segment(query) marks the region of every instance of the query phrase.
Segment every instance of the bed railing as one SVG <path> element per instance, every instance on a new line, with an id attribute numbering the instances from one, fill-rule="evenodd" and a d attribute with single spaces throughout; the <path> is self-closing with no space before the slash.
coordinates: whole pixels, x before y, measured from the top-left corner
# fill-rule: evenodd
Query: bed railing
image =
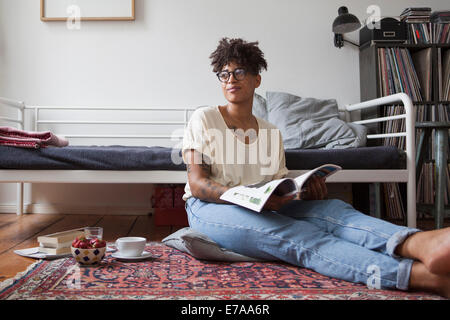
<path id="1" fill-rule="evenodd" d="M 27 106 L 24 108 L 34 110 L 34 131 L 38 131 L 40 129 L 39 125 L 48 124 L 54 125 L 61 124 L 100 125 L 158 125 L 162 126 L 167 125 L 179 125 L 185 128 L 189 120 L 189 112 L 194 111 L 195 108 L 178 108 L 174 108 L 138 107 L 91 107 L 81 106 L 77 107 L 55 106 Z M 184 112 L 184 117 L 183 121 L 128 121 L 116 120 L 112 121 L 100 120 L 68 120 L 70 119 L 55 120 L 41 119 L 41 110 L 62 110 L 67 111 L 71 110 L 76 111 L 131 111 L 166 111 L 170 112 L 175 111 L 180 111 Z M 72 138 L 111 138 L 120 139 L 124 138 L 137 139 L 182 139 L 184 135 L 168 134 L 157 134 L 153 135 L 149 134 L 134 135 L 114 134 L 71 134 L 62 132 L 54 133 L 63 136 L 69 139 Z"/>
<path id="2" fill-rule="evenodd" d="M 354 121 L 351 123 L 362 124 L 366 124 L 390 121 L 391 120 L 405 119 L 405 132 L 374 134 L 367 135 L 367 139 L 376 139 L 394 137 L 406 137 L 406 146 L 405 150 L 406 154 L 406 162 L 408 178 L 407 181 L 407 219 L 409 227 L 416 227 L 416 192 L 415 143 L 415 112 L 412 101 L 408 95 L 404 93 L 398 93 L 392 95 L 371 100 L 351 105 L 345 106 L 345 111 L 350 112 L 358 110 L 395 104 L 402 103 L 404 107 L 405 113 L 400 115 L 390 116 L 364 120 Z M 376 191 L 379 195 L 379 184 L 376 184 L 378 191 Z"/>
<path id="3" fill-rule="evenodd" d="M 0 121 L 19 124 L 18 125 L 20 130 L 24 128 L 24 117 L 25 103 L 21 101 L 17 101 L 0 97 L 0 106 L 3 106 L 16 109 L 18 110 L 17 119 L 3 116 L 0 116 Z"/>

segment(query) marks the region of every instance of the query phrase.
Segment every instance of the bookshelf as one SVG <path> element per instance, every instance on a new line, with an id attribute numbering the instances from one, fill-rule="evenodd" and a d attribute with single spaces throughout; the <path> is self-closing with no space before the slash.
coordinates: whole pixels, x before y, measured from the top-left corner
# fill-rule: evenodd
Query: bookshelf
<path id="1" fill-rule="evenodd" d="M 361 102 L 398 92 L 404 92 L 410 95 L 416 108 L 416 123 L 448 123 L 450 114 L 450 98 L 447 89 L 449 78 L 445 70 L 449 62 L 450 50 L 450 43 L 400 43 L 372 42 L 360 47 L 359 57 L 360 71 L 360 88 Z M 417 169 L 417 181 L 418 218 L 424 218 L 433 211 L 436 180 L 435 163 L 435 153 L 437 146 L 435 135 L 427 134 L 427 140 L 423 145 L 430 147 L 422 149 L 425 154 L 421 158 L 424 165 Z M 405 219 L 404 204 L 406 203 L 405 186 L 391 183 L 385 183 L 380 186 L 382 190 L 377 189 L 369 191 L 369 186 L 360 186 L 361 193 L 380 192 L 382 201 L 381 212 L 381 218 L 400 219 Z M 361 119 L 368 119 L 381 116 L 394 115 L 396 111 L 404 106 L 386 106 L 381 109 L 361 110 Z M 374 124 L 368 127 L 368 134 L 388 132 L 391 126 L 404 126 L 403 120 L 394 120 L 381 124 Z M 396 145 L 399 149 L 404 149 L 404 137 L 390 138 L 385 141 L 370 140 L 368 146 L 385 144 Z M 449 200 L 450 196 L 448 187 L 445 191 L 445 213 L 450 212 Z M 416 150 L 418 142 L 424 127 L 416 127 Z M 447 164 L 446 177 L 450 181 Z M 355 193 L 353 197 L 359 197 Z"/>

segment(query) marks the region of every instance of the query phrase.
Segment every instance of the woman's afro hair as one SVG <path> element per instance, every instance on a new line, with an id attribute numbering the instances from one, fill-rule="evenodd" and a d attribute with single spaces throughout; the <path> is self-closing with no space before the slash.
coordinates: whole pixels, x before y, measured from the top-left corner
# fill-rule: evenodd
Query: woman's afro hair
<path id="1" fill-rule="evenodd" d="M 267 70 L 267 63 L 264 57 L 264 53 L 258 48 L 258 42 L 247 42 L 240 38 L 236 39 L 222 38 L 220 41 L 218 46 L 214 52 L 210 55 L 211 63 L 213 67 L 213 72 L 217 73 L 222 70 L 224 66 L 232 62 L 233 62 L 247 69 L 251 73 L 256 75 L 260 73 L 263 69 Z"/>

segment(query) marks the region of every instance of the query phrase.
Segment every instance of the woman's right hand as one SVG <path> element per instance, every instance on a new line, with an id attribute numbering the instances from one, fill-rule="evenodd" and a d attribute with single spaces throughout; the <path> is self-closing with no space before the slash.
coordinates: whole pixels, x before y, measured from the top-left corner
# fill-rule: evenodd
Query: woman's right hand
<path id="1" fill-rule="evenodd" d="M 290 196 L 278 196 L 274 194 L 272 194 L 264 205 L 263 210 L 269 210 L 278 211 L 282 206 L 291 201 L 298 195 L 294 194 Z"/>

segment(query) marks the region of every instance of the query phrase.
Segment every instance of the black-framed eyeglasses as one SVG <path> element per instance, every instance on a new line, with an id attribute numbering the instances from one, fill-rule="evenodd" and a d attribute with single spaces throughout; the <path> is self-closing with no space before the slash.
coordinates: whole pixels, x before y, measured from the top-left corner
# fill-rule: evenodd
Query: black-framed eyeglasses
<path id="1" fill-rule="evenodd" d="M 233 77 L 237 80 L 239 81 L 244 79 L 246 74 L 246 70 L 243 68 L 236 68 L 236 69 L 232 71 L 228 71 L 224 70 L 217 73 L 216 74 L 220 82 L 227 82 L 229 79 L 231 74 L 233 74 Z"/>

